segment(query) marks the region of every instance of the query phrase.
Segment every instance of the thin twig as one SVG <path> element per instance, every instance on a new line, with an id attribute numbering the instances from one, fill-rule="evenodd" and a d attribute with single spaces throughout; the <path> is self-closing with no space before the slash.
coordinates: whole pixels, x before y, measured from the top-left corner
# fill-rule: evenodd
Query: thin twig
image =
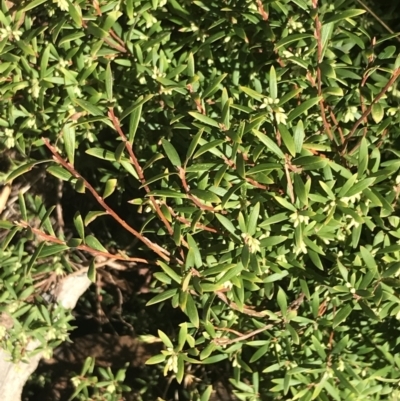
<path id="1" fill-rule="evenodd" d="M 239 333 L 231 329 L 227 330 L 239 336 L 237 338 L 231 339 L 224 337 L 220 338 L 216 338 L 212 341 L 218 345 L 226 345 L 242 341 L 254 336 L 266 330 L 272 329 L 277 323 L 283 322 L 280 320 L 275 323 L 269 324 L 248 333 L 244 334 Z M 288 307 L 287 311 L 297 311 L 303 302 L 305 297 L 305 293 L 301 293 L 298 298 L 293 301 Z M 233 309 L 238 310 L 236 304 L 232 302 L 230 304 L 223 292 L 217 292 L 216 295 Z M 277 316 L 282 316 L 282 311 L 278 311 L 274 314 Z M 243 313 L 249 314 L 248 311 L 255 312 L 249 309 L 245 312 L 243 307 Z M 265 311 L 261 317 L 263 317 L 267 314 Z"/>
<path id="2" fill-rule="evenodd" d="M 143 171 L 139 163 L 133 150 L 132 145 L 128 140 L 126 136 L 122 130 L 118 120 L 114 113 L 113 109 L 110 107 L 108 115 L 113 123 L 114 127 L 124 142 L 129 154 L 134 167 L 138 175 L 140 182 L 148 195 L 151 191 L 146 182 Z M 163 214 L 154 196 L 149 195 L 149 197 L 157 214 L 167 229 L 168 233 L 172 236 L 173 234 L 173 230 L 171 226 Z"/>
<path id="3" fill-rule="evenodd" d="M 133 235 L 147 246 L 154 252 L 163 259 L 168 262 L 171 261 L 169 257 L 170 253 L 166 250 L 159 246 L 158 244 L 154 243 L 137 231 L 127 223 L 108 205 L 87 180 L 82 177 L 69 162 L 65 161 L 58 153 L 56 149 L 50 144 L 47 138 L 42 138 L 42 139 L 47 147 L 53 155 L 54 160 L 63 166 L 74 177 L 81 180 L 86 188 L 91 192 L 93 196 L 96 200 L 103 208 L 106 212 L 110 215 L 125 229 Z"/>
<path id="4" fill-rule="evenodd" d="M 126 262 L 133 262 L 137 263 L 150 264 L 146 259 L 138 258 L 126 257 L 121 255 L 111 254 L 107 252 L 101 251 L 96 250 L 86 245 L 81 244 L 73 248 L 78 249 L 89 253 L 94 256 L 100 256 L 104 257 L 108 259 L 125 261 Z M 28 222 L 22 221 L 18 221 L 20 222 L 15 222 L 16 225 L 25 228 L 29 228 L 37 237 L 49 242 L 62 245 L 67 245 L 67 243 L 54 236 L 47 234 L 43 231 L 39 229 L 30 226 Z"/>
<path id="5" fill-rule="evenodd" d="M 396 33 L 384 22 L 384 21 L 367 6 L 364 2 L 360 0 L 356 0 L 361 6 L 377 20 L 389 33 L 394 34 Z M 399 41 L 400 41 L 400 39 L 397 35 L 396 39 Z"/>
<path id="6" fill-rule="evenodd" d="M 342 152 L 342 156 L 346 152 L 347 146 L 349 141 L 356 131 L 358 127 L 367 116 L 371 113 L 373 105 L 379 101 L 387 91 L 394 83 L 400 75 L 400 68 L 397 68 L 393 73 L 392 77 L 390 79 L 381 91 L 373 100 L 369 106 L 364 112 L 360 118 L 356 121 L 351 131 L 346 137 L 344 145 Z M 359 146 L 358 143 L 355 148 L 353 148 L 350 154 L 354 152 Z"/>
<path id="7" fill-rule="evenodd" d="M 211 211 L 213 212 L 217 211 L 214 208 L 214 207 L 203 204 L 203 203 L 190 193 L 190 190 L 188 185 L 186 181 L 185 170 L 184 168 L 178 167 L 179 175 L 180 178 L 184 189 L 188 198 L 198 207 L 203 210 Z M 226 215 L 226 211 L 221 211 L 219 212 Z"/>

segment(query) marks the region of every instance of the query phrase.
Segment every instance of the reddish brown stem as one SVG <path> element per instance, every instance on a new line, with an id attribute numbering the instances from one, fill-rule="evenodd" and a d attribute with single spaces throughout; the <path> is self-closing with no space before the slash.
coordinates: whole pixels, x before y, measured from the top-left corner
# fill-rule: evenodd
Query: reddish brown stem
<path id="1" fill-rule="evenodd" d="M 361 116 L 355 123 L 352 129 L 345 139 L 344 148 L 342 152 L 343 155 L 346 151 L 348 143 L 351 138 L 355 133 L 358 127 L 363 121 L 367 117 L 368 117 L 372 110 L 373 105 L 379 101 L 387 91 L 394 83 L 400 75 L 400 68 L 397 68 L 393 73 L 392 77 L 390 79 L 378 95 L 376 96 L 368 107 Z M 359 146 L 360 144 L 359 142 L 353 150 L 349 153 L 353 153 Z M 365 137 L 365 133 L 364 135 L 361 139 Z"/>
<path id="2" fill-rule="evenodd" d="M 121 255 L 109 254 L 111 253 L 96 250 L 86 245 L 79 245 L 75 247 L 75 248 L 89 253 L 94 256 L 102 256 L 108 259 L 125 261 L 126 262 L 131 262 L 147 264 L 150 263 L 146 259 L 138 258 L 125 257 Z M 28 223 L 24 221 L 19 221 L 17 225 L 25 228 L 29 228 L 37 237 L 49 242 L 63 245 L 67 245 L 67 243 L 54 236 L 47 234 L 42 230 L 31 227 Z"/>
<path id="3" fill-rule="evenodd" d="M 118 120 L 116 117 L 112 108 L 110 108 L 108 115 L 113 123 L 116 130 L 124 142 L 130 156 L 133 165 L 138 175 L 140 181 L 145 189 L 146 193 L 151 193 L 150 189 L 146 183 L 143 171 L 133 151 L 132 144 L 128 140 L 121 128 Z M 167 229 L 168 233 L 172 236 L 173 234 L 173 230 L 170 224 L 165 217 L 162 212 L 156 200 L 153 196 L 149 196 L 150 199 L 157 214 Z"/>
<path id="4" fill-rule="evenodd" d="M 57 151 L 49 142 L 47 138 L 42 138 L 42 139 L 47 147 L 53 155 L 54 160 L 63 166 L 67 170 L 71 173 L 72 176 L 81 180 L 86 188 L 88 189 L 96 200 L 103 208 L 106 212 L 110 215 L 125 229 L 132 234 L 147 246 L 154 252 L 163 259 L 168 262 L 170 259 L 169 257 L 170 253 L 158 245 L 159 244 L 154 243 L 133 228 L 128 224 L 109 206 L 105 202 L 102 198 L 86 179 L 81 176 L 70 163 L 66 161 L 59 155 Z"/>

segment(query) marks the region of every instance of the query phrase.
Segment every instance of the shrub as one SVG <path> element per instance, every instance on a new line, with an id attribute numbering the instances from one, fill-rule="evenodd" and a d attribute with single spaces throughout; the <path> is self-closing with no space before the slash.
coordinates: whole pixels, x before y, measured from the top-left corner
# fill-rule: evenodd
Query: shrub
<path id="1" fill-rule="evenodd" d="M 208 400 L 211 382 L 207 373 L 224 360 L 237 398 L 244 400 L 268 399 L 329 400 L 397 399 L 400 362 L 398 355 L 400 223 L 398 204 L 400 185 L 398 91 L 395 83 L 400 73 L 400 57 L 396 58 L 395 33 L 373 37 L 372 18 L 350 1 L 236 1 L 214 2 L 162 0 L 144 1 L 34 1 L 9 9 L 10 2 L 1 2 L 1 115 L 3 148 L 18 152 L 5 182 L 21 180 L 28 171 L 42 171 L 76 190 L 76 203 L 86 192 L 92 201 L 71 214 L 69 230 L 54 232 L 55 212 L 41 197 L 19 193 L 19 221 L 0 221 L 8 233 L 3 239 L 0 300 L 15 324 L 7 332 L 3 329 L 1 346 L 18 358 L 29 357 L 24 347 L 34 337 L 47 352 L 66 337 L 70 312 L 49 306 L 34 286 L 36 280 L 71 273 L 82 252 L 93 257 L 87 272 L 90 279 L 95 282 L 98 257 L 154 265 L 148 311 L 166 309 L 169 304 L 185 313 L 170 331 L 155 325 L 149 330 L 164 343 L 165 349 L 146 363 L 163 365 L 165 374 L 186 385 L 186 398 Z M 127 232 L 104 231 L 98 221 L 111 217 Z M 107 382 L 109 392 L 124 388 Z"/>

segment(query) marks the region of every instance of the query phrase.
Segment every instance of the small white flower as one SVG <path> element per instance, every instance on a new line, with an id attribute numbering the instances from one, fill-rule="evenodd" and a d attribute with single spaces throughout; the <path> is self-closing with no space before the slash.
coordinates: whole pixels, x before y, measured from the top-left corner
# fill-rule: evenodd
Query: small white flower
<path id="1" fill-rule="evenodd" d="M 294 225 L 294 229 L 295 228 L 300 224 L 304 222 L 307 225 L 309 222 L 310 218 L 311 217 L 300 214 L 297 210 L 296 212 L 292 214 L 289 216 L 292 223 L 293 221 Z"/>
<path id="2" fill-rule="evenodd" d="M 1 340 L 6 336 L 7 330 L 5 326 L 1 325 L 0 326 L 0 340 Z"/>
<path id="3" fill-rule="evenodd" d="M 275 114 L 275 119 L 278 125 L 279 124 L 285 124 L 287 119 L 287 115 L 285 113 L 283 108 L 281 107 L 279 107 L 274 110 Z"/>
<path id="4" fill-rule="evenodd" d="M 15 31 L 14 32 L 13 30 L 12 35 L 16 41 L 19 41 L 22 35 L 22 31 L 18 30 Z"/>
<path id="5" fill-rule="evenodd" d="M 46 333 L 46 339 L 49 341 L 53 340 L 57 338 L 56 331 L 53 327 L 52 327 L 48 329 Z"/>
<path id="6" fill-rule="evenodd" d="M 347 215 L 345 216 L 347 220 L 351 220 L 347 223 L 346 227 L 349 231 L 352 227 L 357 228 L 358 228 L 360 224 L 360 223 L 355 220 L 351 215 Z"/>
<path id="7" fill-rule="evenodd" d="M 173 91 L 170 89 L 166 88 L 162 86 L 161 87 L 160 89 L 162 93 L 169 95 L 171 95 Z"/>
<path id="8" fill-rule="evenodd" d="M 36 121 L 35 117 L 31 117 L 27 120 L 26 124 L 28 128 L 36 128 Z"/>
<path id="9" fill-rule="evenodd" d="M 287 263 L 287 260 L 285 255 L 283 254 L 279 255 L 278 255 L 276 259 L 277 262 L 280 263 Z"/>
<path id="10" fill-rule="evenodd" d="M 116 389 L 115 384 L 111 383 L 113 384 L 108 385 L 106 389 L 107 393 L 110 394 L 114 393 Z"/>
<path id="11" fill-rule="evenodd" d="M 231 281 L 227 281 L 223 283 L 222 287 L 225 289 L 231 290 L 233 286 L 233 283 Z"/>
<path id="12" fill-rule="evenodd" d="M 71 381 L 74 387 L 77 388 L 81 383 L 81 378 L 78 376 L 71 378 Z"/>
<path id="13" fill-rule="evenodd" d="M 178 371 L 178 357 L 175 353 L 174 355 L 171 355 L 171 356 L 168 360 L 164 370 L 164 374 L 165 376 L 168 371 L 172 371 L 176 374 Z"/>
<path id="14" fill-rule="evenodd" d="M 82 97 L 82 93 L 81 89 L 77 86 L 74 86 L 73 88 L 73 92 L 78 98 Z"/>
<path id="15" fill-rule="evenodd" d="M 43 354 L 44 359 L 49 359 L 51 358 L 53 353 L 52 348 L 48 348 L 50 347 L 46 348 L 42 351 L 42 356 Z"/>
<path id="16" fill-rule="evenodd" d="M 67 1 L 65 0 L 53 0 L 53 3 L 57 3 L 57 5 L 60 9 L 60 10 L 64 11 L 68 11 L 69 9 L 69 5 Z"/>
<path id="17" fill-rule="evenodd" d="M 153 71 L 153 73 L 151 77 L 154 79 L 156 79 L 160 77 L 165 77 L 166 75 L 165 73 L 161 73 L 158 67 L 154 66 Z"/>
<path id="18" fill-rule="evenodd" d="M 343 197 L 342 196 L 341 201 L 347 205 L 350 203 L 350 204 L 354 204 L 355 202 L 360 200 L 361 198 L 361 193 L 359 193 L 350 197 Z"/>
<path id="19" fill-rule="evenodd" d="M 68 66 L 69 62 L 65 60 L 62 58 L 60 58 L 58 64 L 60 68 L 64 68 Z"/>
<path id="20" fill-rule="evenodd" d="M 353 106 L 348 108 L 344 116 L 343 117 L 343 121 L 346 123 L 350 121 L 355 121 L 355 120 L 358 116 L 357 107 Z"/>
<path id="21" fill-rule="evenodd" d="M 40 89 L 40 87 L 38 79 L 34 78 L 31 81 L 31 87 L 30 91 L 32 95 L 32 97 L 36 99 L 37 98 L 39 97 Z"/>
<path id="22" fill-rule="evenodd" d="M 242 235 L 241 235 L 244 240 L 244 243 L 248 246 L 250 253 L 255 253 L 260 251 L 260 241 L 257 239 L 253 238 L 250 234 L 246 233 L 242 233 Z"/>
<path id="23" fill-rule="evenodd" d="M 330 203 L 326 205 L 323 209 L 323 212 L 327 212 L 331 210 L 332 208 L 336 206 L 336 205 L 335 201 L 331 201 Z"/>
<path id="24" fill-rule="evenodd" d="M 296 256 L 300 254 L 301 253 L 307 254 L 307 248 L 303 240 L 302 239 L 300 243 L 297 247 L 297 245 L 294 245 L 294 252 Z"/>

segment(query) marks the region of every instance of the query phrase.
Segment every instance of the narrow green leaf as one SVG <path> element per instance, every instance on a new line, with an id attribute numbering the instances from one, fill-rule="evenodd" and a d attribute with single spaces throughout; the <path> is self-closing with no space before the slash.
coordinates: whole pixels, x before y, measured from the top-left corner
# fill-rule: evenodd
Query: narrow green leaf
<path id="1" fill-rule="evenodd" d="M 23 10 L 25 12 L 33 9 L 47 1 L 48 0 L 32 0 L 34 1 L 30 1 L 29 4 L 24 7 Z"/>
<path id="2" fill-rule="evenodd" d="M 5 182 L 6 183 L 7 183 L 24 174 L 29 171 L 31 171 L 34 166 L 40 163 L 41 162 L 34 161 L 36 162 L 31 162 L 24 164 L 20 166 L 14 170 L 6 177 Z M 51 160 L 47 160 L 45 161 L 49 161 Z"/>
<path id="3" fill-rule="evenodd" d="M 55 177 L 60 179 L 61 180 L 66 181 L 70 181 L 73 177 L 71 173 L 60 166 L 51 166 L 47 168 L 46 171 Z"/>
<path id="4" fill-rule="evenodd" d="M 343 307 L 339 309 L 333 319 L 332 323 L 332 327 L 335 328 L 343 322 L 348 317 L 352 310 L 352 307 L 348 304 Z"/>
<path id="5" fill-rule="evenodd" d="M 239 86 L 239 89 L 249 96 L 259 101 L 260 101 L 265 98 L 265 95 L 263 95 L 259 93 L 254 90 L 243 86 Z"/>
<path id="6" fill-rule="evenodd" d="M 260 224 L 259 223 L 259 227 L 263 228 L 273 224 L 276 223 L 278 223 L 282 221 L 288 220 L 289 218 L 287 213 L 280 213 L 270 217 L 265 220 Z"/>
<path id="7" fill-rule="evenodd" d="M 111 63 L 110 61 L 107 65 L 105 73 L 105 82 L 107 99 L 108 101 L 112 101 L 113 99 L 113 79 L 111 67 Z"/>
<path id="8" fill-rule="evenodd" d="M 253 235 L 256 233 L 258 220 L 260 211 L 260 202 L 256 203 L 251 212 L 248 219 L 247 229 L 247 233 L 252 236 Z"/>
<path id="9" fill-rule="evenodd" d="M 376 178 L 374 177 L 370 177 L 362 180 L 356 183 L 351 187 L 349 189 L 346 193 L 345 195 L 346 197 L 350 197 L 355 195 L 361 192 L 365 189 L 369 187 L 375 182 Z"/>
<path id="10" fill-rule="evenodd" d="M 283 316 L 285 316 L 287 311 L 287 300 L 286 295 L 282 288 L 280 286 L 277 293 L 277 302 L 279 306 Z"/>
<path id="11" fill-rule="evenodd" d="M 217 139 L 219 140 L 214 140 L 210 142 L 206 143 L 199 148 L 193 156 L 193 160 L 194 159 L 198 157 L 207 152 L 212 150 L 223 143 L 225 143 L 225 140 Z"/>
<path id="12" fill-rule="evenodd" d="M 90 281 L 95 282 L 96 282 L 96 271 L 95 260 L 94 257 L 91 261 L 89 266 L 87 275 Z"/>
<path id="13" fill-rule="evenodd" d="M 306 188 L 300 175 L 298 174 L 294 174 L 294 184 L 295 194 L 300 201 L 304 206 L 308 206 L 308 195 L 306 189 Z"/>
<path id="14" fill-rule="evenodd" d="M 75 128 L 70 124 L 66 124 L 63 129 L 63 136 L 65 148 L 66 153 L 69 161 L 72 166 L 74 165 L 75 145 L 76 134 L 75 133 Z"/>
<path id="15" fill-rule="evenodd" d="M 276 72 L 274 66 L 272 65 L 270 69 L 269 78 L 269 84 L 270 96 L 272 99 L 276 99 L 278 96 L 277 85 L 277 81 Z"/>
<path id="16" fill-rule="evenodd" d="M 25 276 L 29 276 L 29 275 L 34 264 L 42 250 L 45 244 L 44 240 L 43 242 L 40 242 L 37 246 L 28 263 L 26 266 L 24 273 Z"/>
<path id="17" fill-rule="evenodd" d="M 299 120 L 296 127 L 294 129 L 294 135 L 295 149 L 296 153 L 301 153 L 302 148 L 305 135 L 304 130 L 304 126 L 302 120 Z"/>
<path id="18" fill-rule="evenodd" d="M 22 191 L 18 193 L 19 204 L 21 216 L 23 221 L 28 221 L 26 204 L 23 192 Z"/>
<path id="19" fill-rule="evenodd" d="M 360 250 L 361 256 L 369 270 L 376 272 L 377 270 L 377 265 L 375 260 L 373 256 L 370 252 L 369 250 L 362 246 L 361 245 Z"/>
<path id="20" fill-rule="evenodd" d="M 107 253 L 107 251 L 98 240 L 97 238 L 92 235 L 89 235 L 85 237 L 85 243 L 90 247 L 96 250 Z"/>
<path id="21" fill-rule="evenodd" d="M 285 124 L 279 124 L 278 126 L 279 132 L 286 147 L 292 156 L 295 157 L 296 155 L 296 147 L 295 142 L 292 136 L 287 128 Z"/>
<path id="22" fill-rule="evenodd" d="M 75 227 L 80 238 L 83 239 L 85 238 L 85 234 L 83 220 L 81 214 L 78 212 L 76 212 L 74 217 L 73 220 Z"/>
<path id="23" fill-rule="evenodd" d="M 312 107 L 316 105 L 321 99 L 321 97 L 314 97 L 316 98 L 309 99 L 305 101 L 299 106 L 297 107 L 289 113 L 287 120 L 289 122 L 293 121 L 296 118 L 302 115 L 303 114 Z"/>
<path id="24" fill-rule="evenodd" d="M 202 98 L 205 99 L 208 97 L 212 96 L 218 89 L 218 87 L 223 80 L 225 79 L 228 74 L 225 73 L 218 77 L 214 79 L 206 89 L 205 89 L 203 95 L 202 93 Z"/>
<path id="25" fill-rule="evenodd" d="M 159 364 L 165 361 L 166 357 L 167 356 L 163 354 L 159 354 L 154 356 L 153 356 L 148 359 L 145 363 L 146 365 L 150 365 Z"/>
<path id="26" fill-rule="evenodd" d="M 187 66 L 186 74 L 190 77 L 193 77 L 195 74 L 195 64 L 193 54 L 194 53 L 190 52 L 188 57 Z"/>
<path id="27" fill-rule="evenodd" d="M 200 401 L 209 401 L 212 393 L 212 385 L 209 385 L 201 396 Z"/>
<path id="28" fill-rule="evenodd" d="M 279 204 L 285 208 L 294 212 L 298 211 L 297 210 L 293 204 L 288 201 L 287 200 L 283 198 L 278 196 L 274 196 L 274 198 Z"/>
<path id="29" fill-rule="evenodd" d="M 103 113 L 101 109 L 89 102 L 85 100 L 76 98 L 72 98 L 72 100 L 73 102 L 91 115 L 96 116 L 103 116 Z"/>
<path id="30" fill-rule="evenodd" d="M 366 11 L 362 9 L 351 9 L 337 13 L 327 20 L 323 22 L 325 23 L 323 24 L 327 24 L 347 19 L 352 18 L 365 13 Z"/>
<path id="31" fill-rule="evenodd" d="M 324 168 L 328 163 L 328 160 L 325 158 L 317 156 L 302 156 L 293 160 L 293 164 L 302 166 L 304 170 L 315 170 Z"/>
<path id="32" fill-rule="evenodd" d="M 185 164 L 189 161 L 193 154 L 195 150 L 204 131 L 204 129 L 200 129 L 197 133 L 193 138 L 189 146 L 187 151 Z"/>
<path id="33" fill-rule="evenodd" d="M 219 128 L 219 123 L 211 118 L 204 115 L 200 113 L 196 112 L 189 112 L 190 115 L 197 120 L 208 125 L 213 126 Z"/>
<path id="34" fill-rule="evenodd" d="M 134 140 L 140 120 L 142 112 L 142 105 L 140 105 L 134 109 L 130 116 L 129 129 L 129 141 L 132 145 L 134 141 Z"/>
<path id="35" fill-rule="evenodd" d="M 136 101 L 123 112 L 120 119 L 121 121 L 128 116 L 136 109 L 141 106 L 145 103 L 149 101 L 154 95 L 153 94 L 149 94 L 145 96 L 140 96 Z"/>
<path id="36" fill-rule="evenodd" d="M 102 197 L 105 199 L 109 196 L 114 192 L 117 185 L 118 180 L 116 178 L 112 178 L 112 179 L 107 180 Z"/>
<path id="37" fill-rule="evenodd" d="M 172 144 L 168 141 L 166 139 L 162 139 L 161 142 L 162 142 L 162 146 L 168 158 L 172 164 L 173 166 L 177 167 L 181 166 L 181 161 L 179 156 L 176 150 Z"/>
<path id="38" fill-rule="evenodd" d="M 188 246 L 189 244 L 190 250 L 192 250 L 194 254 L 195 267 L 196 266 L 197 268 L 201 268 L 203 264 L 202 261 L 201 253 L 200 252 L 196 242 L 190 234 L 187 234 Z"/>
<path id="39" fill-rule="evenodd" d="M 214 193 L 208 190 L 193 189 L 189 192 L 193 195 L 202 200 L 206 202 L 219 204 L 220 202 L 221 204 L 221 199 Z"/>
<path id="40" fill-rule="evenodd" d="M 165 290 L 155 296 L 145 304 L 148 306 L 156 304 L 164 301 L 168 299 L 173 297 L 177 292 L 178 290 L 175 288 L 171 289 Z"/>
<path id="41" fill-rule="evenodd" d="M 176 191 L 165 189 L 167 190 L 157 190 L 149 192 L 146 196 L 157 196 L 169 198 L 181 198 L 179 199 L 187 198 L 187 195 Z"/>
<path id="42" fill-rule="evenodd" d="M 303 33 L 301 34 L 293 34 L 286 37 L 276 43 L 275 48 L 276 49 L 278 49 L 291 43 L 310 38 L 314 38 L 314 36 L 310 34 Z"/>
<path id="43" fill-rule="evenodd" d="M 70 248 L 66 245 L 60 244 L 53 244 L 55 245 L 44 246 L 39 254 L 38 258 L 43 258 L 62 253 L 64 251 Z"/>
<path id="44" fill-rule="evenodd" d="M 252 130 L 253 133 L 267 148 L 269 150 L 276 154 L 279 158 L 284 159 L 284 154 L 275 142 L 266 135 L 259 131 L 255 129 Z"/>
<path id="45" fill-rule="evenodd" d="M 76 3 L 72 3 L 72 1 L 68 1 L 69 8 L 68 6 L 68 8 L 69 14 L 75 23 L 78 27 L 82 27 L 82 14 L 80 6 Z"/>
<path id="46" fill-rule="evenodd" d="M 199 317 L 196 305 L 191 294 L 189 292 L 188 295 L 185 312 L 189 318 L 192 324 L 197 328 L 199 327 Z"/>
<path id="47" fill-rule="evenodd" d="M 237 235 L 235 233 L 236 230 L 235 227 L 229 219 L 224 216 L 220 214 L 216 214 L 216 216 L 219 221 L 223 227 L 233 234 Z"/>
<path id="48" fill-rule="evenodd" d="M 158 261 L 158 264 L 166 274 L 170 277 L 176 282 L 180 285 L 182 280 L 182 277 L 177 274 L 173 269 L 163 262 L 162 261 Z"/>
<path id="49" fill-rule="evenodd" d="M 158 331 L 158 335 L 159 337 L 167 348 L 173 349 L 173 345 L 170 339 L 169 338 L 163 331 L 159 330 Z"/>
<path id="50" fill-rule="evenodd" d="M 89 21 L 86 28 L 89 34 L 93 35 L 93 36 L 98 38 L 101 39 L 107 38 L 109 35 L 109 33 L 105 30 L 99 27 L 98 25 L 91 21 Z"/>

